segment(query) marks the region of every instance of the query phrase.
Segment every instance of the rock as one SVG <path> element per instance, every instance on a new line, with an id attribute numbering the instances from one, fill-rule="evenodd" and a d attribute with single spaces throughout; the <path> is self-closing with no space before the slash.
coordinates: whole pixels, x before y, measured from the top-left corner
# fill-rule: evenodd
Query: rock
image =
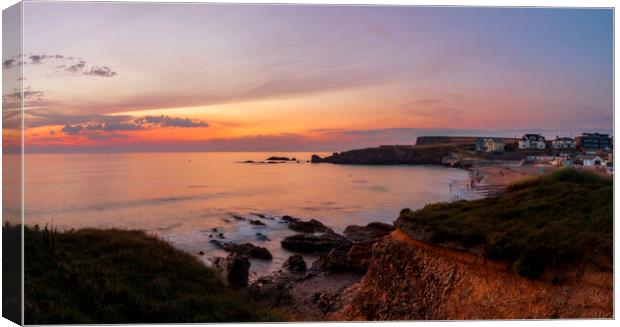
<path id="1" fill-rule="evenodd" d="M 247 160 L 242 162 L 240 163 L 255 163 L 255 162 L 251 160 Z"/>
<path id="2" fill-rule="evenodd" d="M 322 158 L 319 156 L 315 154 L 314 153 L 311 157 L 310 163 L 311 162 L 313 163 L 328 162 L 326 161 Z"/>
<path id="3" fill-rule="evenodd" d="M 225 237 L 223 233 L 219 233 L 217 236 L 221 239 L 225 239 Z"/>
<path id="4" fill-rule="evenodd" d="M 225 283 L 231 288 L 236 289 L 246 288 L 248 284 L 250 263 L 248 257 L 240 254 L 233 253 L 226 258 L 216 258 L 214 264 L 216 268 L 221 274 Z"/>
<path id="5" fill-rule="evenodd" d="M 363 273 L 367 270 L 372 257 L 372 249 L 373 245 L 394 230 L 394 226 L 389 224 L 374 222 L 364 226 L 360 226 L 352 225 L 347 227 L 343 233 L 348 242 L 344 242 L 324 253 L 311 265 L 313 269 L 328 271 L 350 271 Z"/>
<path id="6" fill-rule="evenodd" d="M 202 256 L 203 254 L 204 256 L 204 252 L 203 251 L 199 251 L 198 254 Z"/>
<path id="7" fill-rule="evenodd" d="M 332 232 L 332 230 L 320 222 L 312 218 L 310 221 L 304 221 L 298 218 L 293 217 L 286 215 L 281 217 L 281 220 L 289 224 L 289 229 L 299 232 L 305 233 L 328 232 Z"/>
<path id="8" fill-rule="evenodd" d="M 288 215 L 284 215 L 286 216 L 282 216 L 281 219 L 282 220 L 288 223 L 292 222 L 293 221 L 299 221 L 299 219 L 297 218 L 292 217 Z"/>
<path id="9" fill-rule="evenodd" d="M 342 244 L 350 242 L 334 232 L 330 232 L 322 235 L 302 234 L 298 234 L 286 237 L 281 241 L 281 245 L 284 249 L 304 253 L 320 253 L 325 252 Z"/>
<path id="10" fill-rule="evenodd" d="M 331 230 L 320 222 L 314 219 L 309 220 L 311 221 L 294 220 L 290 221 L 288 226 L 291 230 L 299 232 L 306 233 L 327 232 Z"/>
<path id="11" fill-rule="evenodd" d="M 289 161 L 292 160 L 287 157 L 283 157 L 273 156 L 268 158 L 265 160 L 272 161 Z"/>
<path id="12" fill-rule="evenodd" d="M 291 255 L 283 265 L 283 267 L 287 269 L 292 272 L 305 272 L 307 269 L 306 263 L 301 255 Z"/>
<path id="13" fill-rule="evenodd" d="M 237 215 L 232 214 L 234 215 L 231 216 L 237 220 L 243 221 L 247 220 L 247 219 L 241 216 Z"/>
<path id="14" fill-rule="evenodd" d="M 250 214 L 260 218 L 263 219 L 268 219 L 273 220 L 273 218 L 271 217 L 267 217 L 266 215 L 259 213 L 250 213 Z"/>
<path id="15" fill-rule="evenodd" d="M 265 235 L 259 232 L 258 231 L 255 235 L 257 240 L 262 241 L 269 241 L 269 238 Z"/>
<path id="16" fill-rule="evenodd" d="M 228 252 L 244 255 L 252 258 L 266 260 L 272 260 L 273 258 L 271 253 L 265 248 L 256 246 L 250 243 L 236 244 L 232 242 L 223 242 L 216 240 L 209 241 L 216 246 Z"/>
<path id="17" fill-rule="evenodd" d="M 258 220 L 250 220 L 249 223 L 253 225 L 262 226 L 266 225 L 262 222 Z"/>
<path id="18" fill-rule="evenodd" d="M 345 228 L 343 235 L 349 240 L 353 242 L 360 242 L 375 241 L 378 239 L 383 237 L 393 231 L 395 228 L 394 226 L 389 224 L 377 222 L 372 222 L 365 226 L 350 225 Z"/>
<path id="19" fill-rule="evenodd" d="M 291 161 L 296 161 L 298 160 L 294 157 L 289 160 Z"/>

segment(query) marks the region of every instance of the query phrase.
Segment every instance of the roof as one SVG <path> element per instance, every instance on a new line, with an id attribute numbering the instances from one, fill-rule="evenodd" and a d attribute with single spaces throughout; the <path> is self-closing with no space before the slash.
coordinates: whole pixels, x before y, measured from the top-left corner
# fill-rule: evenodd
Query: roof
<path id="1" fill-rule="evenodd" d="M 494 137 L 480 137 L 482 138 L 478 138 L 476 142 L 478 143 L 481 142 L 485 142 L 490 139 L 491 140 L 492 140 L 496 143 L 504 143 L 503 139 L 502 138 Z"/>
<path id="2" fill-rule="evenodd" d="M 594 160 L 596 159 L 604 161 L 606 159 L 604 159 L 597 155 L 584 155 L 580 157 L 579 158 L 579 159 L 586 160 Z"/>
<path id="3" fill-rule="evenodd" d="M 532 141 L 543 141 L 546 139 L 540 134 L 526 134 L 522 137 Z"/>
<path id="4" fill-rule="evenodd" d="M 554 140 L 555 141 L 574 141 L 574 139 L 569 137 L 559 137 Z"/>

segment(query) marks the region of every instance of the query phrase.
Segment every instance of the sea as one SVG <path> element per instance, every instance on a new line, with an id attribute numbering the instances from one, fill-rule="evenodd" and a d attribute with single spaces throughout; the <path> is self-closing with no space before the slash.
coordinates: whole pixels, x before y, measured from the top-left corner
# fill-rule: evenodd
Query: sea
<path id="1" fill-rule="evenodd" d="M 275 258 L 270 261 L 252 259 L 251 276 L 255 277 L 281 269 L 283 263 L 292 253 L 281 248 L 280 242 L 284 237 L 294 234 L 280 218 L 286 215 L 308 220 L 316 219 L 340 233 L 349 225 L 364 225 L 375 221 L 392 223 L 403 208 L 418 209 L 429 203 L 478 198 L 482 196 L 468 188 L 469 174 L 466 170 L 436 166 L 395 165 L 391 166 L 343 165 L 308 162 L 313 153 L 204 152 L 198 153 L 38 154 L 26 154 L 24 162 L 24 217 L 26 225 L 53 226 L 61 230 L 90 227 L 144 230 L 168 241 L 178 248 L 195 255 L 209 266 L 215 257 L 227 255 L 211 243 L 212 238 L 240 243 L 248 242 L 267 248 Z M 264 163 L 270 156 L 285 156 L 296 160 L 278 164 Z M 252 225 L 249 219 L 259 220 L 266 225 Z M 305 255 L 308 264 L 315 258 Z M 239 220 L 235 215 L 249 220 Z"/>

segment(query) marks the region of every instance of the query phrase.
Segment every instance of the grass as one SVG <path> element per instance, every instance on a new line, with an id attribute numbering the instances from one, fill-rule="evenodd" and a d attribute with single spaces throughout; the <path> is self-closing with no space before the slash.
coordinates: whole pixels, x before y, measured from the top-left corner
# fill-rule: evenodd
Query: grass
<path id="1" fill-rule="evenodd" d="M 601 268 L 611 270 L 613 261 L 613 179 L 586 172 L 567 168 L 539 177 L 526 179 L 510 185 L 507 192 L 500 196 L 473 201 L 431 204 L 415 212 L 403 210 L 398 222 L 403 229 L 427 235 L 431 243 L 458 243 L 467 248 L 482 248 L 484 257 L 510 262 L 518 274 L 530 278 L 536 278 L 546 269 L 554 269 L 566 264 L 579 263 L 593 264 Z"/>
<path id="2" fill-rule="evenodd" d="M 25 228 L 25 324 L 114 323 L 160 323 L 282 321 L 285 317 L 252 301 L 245 293 L 231 290 L 222 284 L 214 271 L 208 268 L 191 255 L 173 248 L 170 244 L 139 231 L 85 229 L 76 231 L 58 232 L 33 228 Z"/>
<path id="3" fill-rule="evenodd" d="M 20 231 L 17 227 L 12 228 L 8 225 L 2 230 L 2 258 L 3 262 L 2 267 L 2 316 L 18 324 L 21 324 L 21 309 L 22 295 L 21 284 L 22 280 L 21 271 L 21 235 Z"/>

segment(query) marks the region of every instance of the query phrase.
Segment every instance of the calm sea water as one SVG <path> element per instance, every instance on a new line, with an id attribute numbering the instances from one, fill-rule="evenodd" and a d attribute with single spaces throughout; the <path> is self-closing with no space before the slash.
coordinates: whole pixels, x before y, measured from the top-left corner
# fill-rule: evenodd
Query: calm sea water
<path id="1" fill-rule="evenodd" d="M 307 219 L 314 218 L 340 232 L 350 224 L 364 225 L 371 221 L 393 222 L 402 208 L 419 208 L 427 203 L 477 197 L 466 189 L 468 173 L 462 170 L 428 166 L 368 166 L 317 164 L 306 163 L 312 153 L 141 153 L 137 154 L 27 154 L 25 162 L 25 224 L 53 224 L 59 228 L 108 227 L 145 230 L 155 233 L 190 253 L 206 252 L 200 258 L 208 263 L 211 257 L 226 254 L 209 243 L 210 236 L 222 232 L 227 241 L 250 242 L 268 248 L 274 256 L 272 263 L 253 259 L 251 273 L 256 274 L 279 269 L 290 253 L 280 248 L 280 240 L 285 236 L 293 234 L 279 219 L 262 220 L 267 226 L 256 226 L 234 219 L 232 214 L 256 219 L 251 213 L 259 213 L 278 218 L 287 215 Z M 247 164 L 239 162 L 247 160 L 261 161 L 272 155 L 294 157 L 304 161 L 279 164 Z M 259 240 L 257 233 L 267 236 L 270 240 Z"/>

